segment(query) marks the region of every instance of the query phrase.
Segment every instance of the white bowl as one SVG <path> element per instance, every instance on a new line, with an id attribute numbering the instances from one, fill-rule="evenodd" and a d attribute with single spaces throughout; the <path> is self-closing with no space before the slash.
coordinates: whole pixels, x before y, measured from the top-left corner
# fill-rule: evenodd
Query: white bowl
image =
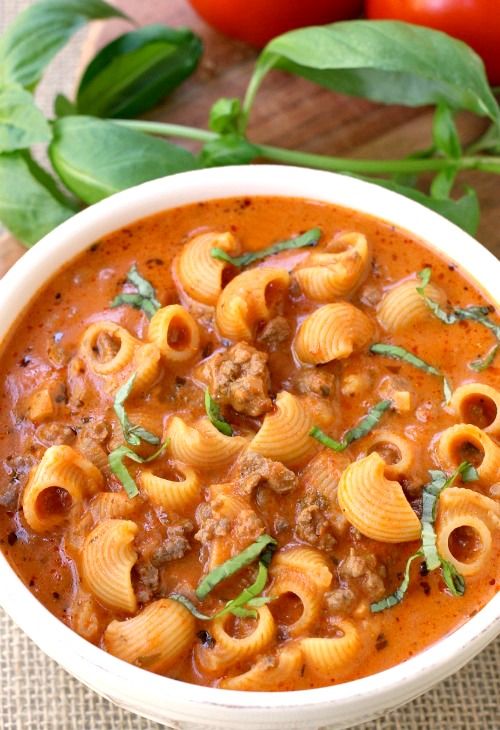
<path id="1" fill-rule="evenodd" d="M 309 730 L 327 726 L 338 730 L 369 719 L 413 699 L 462 666 L 488 644 L 500 631 L 500 594 L 458 630 L 404 663 L 375 675 L 332 687 L 285 693 L 250 693 L 195 686 L 153 674 L 117 659 L 84 640 L 51 615 L 24 585 L 1 554 L 0 559 L 0 604 L 41 649 L 81 681 L 125 709 L 182 730 L 204 727 L 292 730 L 302 728 Z M 412 201 L 382 188 L 359 180 L 330 173 L 290 167 L 266 166 L 248 166 L 195 171 L 153 181 L 115 195 L 83 211 L 54 230 L 17 262 L 2 281 L 0 295 L 0 338 L 4 337 L 37 290 L 67 262 L 101 236 L 159 211 L 188 203 L 230 196 L 277 195 L 312 199 L 344 206 L 377 216 L 418 236 L 470 274 L 490 299 L 494 298 L 500 275 L 500 262 L 471 237 L 442 217 Z"/>

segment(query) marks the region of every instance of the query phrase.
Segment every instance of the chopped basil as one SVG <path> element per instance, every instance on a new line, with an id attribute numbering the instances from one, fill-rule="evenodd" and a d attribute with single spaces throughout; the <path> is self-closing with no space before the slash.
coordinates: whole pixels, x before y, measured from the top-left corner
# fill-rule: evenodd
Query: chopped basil
<path id="1" fill-rule="evenodd" d="M 114 410 L 121 426 L 125 440 L 130 444 L 137 447 L 143 441 L 153 445 L 160 444 L 160 438 L 140 426 L 132 424 L 129 419 L 125 409 L 124 404 L 131 392 L 136 378 L 136 372 L 117 390 L 114 401 Z"/>
<path id="2" fill-rule="evenodd" d="M 410 571 L 411 565 L 415 559 L 422 556 L 422 551 L 420 550 L 408 558 L 405 569 L 403 581 L 397 589 L 393 593 L 370 605 L 370 609 L 372 613 L 379 612 L 398 604 L 403 600 L 409 586 L 410 578 Z"/>
<path id="3" fill-rule="evenodd" d="M 409 351 L 399 346 L 382 343 L 376 343 L 369 348 L 372 353 L 403 361 L 425 372 L 442 378 L 443 382 L 443 391 L 446 403 L 450 400 L 452 391 L 449 383 L 447 379 L 440 370 L 426 362 Z"/>
<path id="4" fill-rule="evenodd" d="M 207 415 L 213 425 L 222 433 L 227 436 L 233 436 L 233 431 L 231 425 L 224 419 L 221 413 L 219 405 L 216 402 L 211 396 L 207 388 L 205 392 L 204 401 Z"/>
<path id="5" fill-rule="evenodd" d="M 357 426 L 347 431 L 342 441 L 336 441 L 323 432 L 319 427 L 315 426 L 310 430 L 309 435 L 314 438 L 325 446 L 337 452 L 345 450 L 352 442 L 365 436 L 372 431 L 379 422 L 384 412 L 392 406 L 392 401 L 388 400 L 383 400 L 378 403 L 372 408 L 368 412 L 361 420 Z"/>
<path id="6" fill-rule="evenodd" d="M 428 267 L 417 273 L 422 282 L 421 286 L 416 287 L 417 291 L 423 298 L 426 304 L 433 313 L 439 320 L 448 325 L 454 324 L 460 321 L 469 320 L 474 321 L 490 330 L 494 335 L 498 342 L 487 354 L 484 358 L 480 358 L 470 363 L 469 367 L 478 372 L 487 369 L 493 362 L 500 348 L 500 325 L 492 321 L 488 316 L 491 312 L 490 307 L 486 306 L 477 306 L 473 305 L 465 308 L 454 308 L 451 312 L 447 312 L 442 309 L 438 303 L 426 296 L 425 291 L 426 286 L 431 282 L 432 270 Z"/>
<path id="7" fill-rule="evenodd" d="M 277 545 L 276 540 L 267 534 L 263 534 L 256 541 L 240 553 L 231 558 L 215 568 L 202 579 L 196 589 L 196 595 L 198 599 L 202 600 L 222 581 L 231 576 L 257 559 L 266 548 Z"/>
<path id="8" fill-rule="evenodd" d="M 221 248 L 212 248 L 210 252 L 212 257 L 229 263 L 236 267 L 240 268 L 248 265 L 256 261 L 278 253 L 282 251 L 317 245 L 322 233 L 321 228 L 313 228 L 300 235 L 290 239 L 279 242 L 261 250 L 247 253 L 237 257 L 233 257 Z"/>
<path id="9" fill-rule="evenodd" d="M 167 596 L 171 599 L 176 601 L 180 603 L 196 618 L 200 620 L 211 620 L 214 616 L 209 616 L 199 611 L 192 601 L 184 595 L 175 592 Z"/>
<path id="10" fill-rule="evenodd" d="M 151 283 L 138 272 L 136 264 L 134 263 L 127 274 L 127 281 L 136 288 L 137 292 L 124 292 L 115 297 L 110 306 L 113 308 L 123 305 L 127 305 L 145 312 L 150 319 L 157 310 L 161 308 L 161 304 L 156 297 L 156 292 Z"/>
<path id="11" fill-rule="evenodd" d="M 131 476 L 123 463 L 123 458 L 128 458 L 138 463 L 147 463 L 152 461 L 159 457 L 168 445 L 168 438 L 153 455 L 146 458 L 142 457 L 127 446 L 121 445 L 108 454 L 108 462 L 111 470 L 123 486 L 130 499 L 140 494 L 137 485 Z"/>

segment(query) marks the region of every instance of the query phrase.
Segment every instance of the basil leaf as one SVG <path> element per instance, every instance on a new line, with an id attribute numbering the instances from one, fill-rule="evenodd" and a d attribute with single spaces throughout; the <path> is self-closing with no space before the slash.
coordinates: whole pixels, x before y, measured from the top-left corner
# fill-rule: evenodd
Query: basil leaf
<path id="1" fill-rule="evenodd" d="M 213 617 L 200 612 L 191 600 L 185 596 L 176 592 L 169 594 L 168 598 L 178 602 L 184 606 L 194 617 L 200 620 L 211 620 Z"/>
<path id="2" fill-rule="evenodd" d="M 238 257 L 232 257 L 223 250 L 219 248 L 212 248 L 210 252 L 211 256 L 219 260 L 225 261 L 237 267 L 242 267 L 278 253 L 282 251 L 311 246 L 315 246 L 319 241 L 322 232 L 320 228 L 313 228 L 298 236 L 279 242 L 261 250 L 244 254 Z"/>
<path id="3" fill-rule="evenodd" d="M 137 463 L 147 463 L 153 461 L 159 457 L 168 445 L 170 439 L 167 439 L 154 454 L 146 458 L 142 457 L 127 446 L 121 445 L 108 454 L 108 462 L 112 472 L 122 484 L 129 498 L 133 498 L 139 494 L 137 484 L 131 476 L 123 463 L 123 458 L 128 458 Z"/>
<path id="4" fill-rule="evenodd" d="M 222 433 L 227 436 L 233 436 L 233 431 L 231 425 L 222 417 L 219 406 L 211 396 L 208 390 L 205 389 L 204 402 L 207 415 L 213 425 Z"/>
<path id="5" fill-rule="evenodd" d="M 210 111 L 209 116 L 209 128 L 213 131 L 219 134 L 224 135 L 238 132 L 241 112 L 241 103 L 239 98 L 220 98 L 215 102 Z"/>
<path id="6" fill-rule="evenodd" d="M 62 118 L 54 121 L 54 137 L 49 147 L 49 155 L 55 170 L 69 189 L 89 205 L 114 193 L 145 181 L 187 170 L 197 169 L 198 165 L 194 156 L 184 149 L 173 144 L 111 122 L 83 116 Z"/>
<path id="7" fill-rule="evenodd" d="M 463 43 L 439 31 L 411 24 L 394 21 L 355 20 L 318 27 L 303 28 L 286 33 L 270 41 L 259 58 L 255 75 L 259 81 L 269 68 L 277 68 L 297 74 L 335 91 L 389 104 L 416 106 L 444 103 L 452 109 L 465 109 L 499 122 L 499 108 L 489 86 L 482 61 L 473 50 Z"/>
<path id="8" fill-rule="evenodd" d="M 151 283 L 140 274 L 135 263 L 131 267 L 127 275 L 127 280 L 136 287 L 139 294 L 145 298 L 149 299 L 157 309 L 161 308 L 161 304 L 156 297 L 156 292 Z"/>
<path id="9" fill-rule="evenodd" d="M 127 118 L 137 116 L 153 107 L 191 75 L 198 63 L 202 52 L 202 42 L 193 32 L 186 28 L 174 29 L 158 24 L 143 27 L 120 36 L 102 49 L 93 59 L 84 71 L 76 96 L 76 102 L 79 113 L 103 117 L 118 117 Z"/>
<path id="10" fill-rule="evenodd" d="M 143 441 L 153 445 L 160 444 L 160 438 L 143 428 L 131 423 L 125 409 L 124 404 L 131 392 L 138 373 L 133 373 L 131 377 L 117 390 L 114 401 L 113 407 L 122 429 L 125 440 L 131 445 L 138 446 Z"/>
<path id="11" fill-rule="evenodd" d="M 76 105 L 72 102 L 63 94 L 60 93 L 56 95 L 54 102 L 54 112 L 57 117 L 72 116 L 76 114 L 77 110 Z"/>
<path id="12" fill-rule="evenodd" d="M 314 426 L 308 434 L 325 446 L 337 452 L 345 450 L 352 442 L 361 438 L 371 432 L 379 422 L 384 412 L 391 407 L 392 403 L 390 400 L 385 400 L 378 403 L 372 408 L 368 412 L 361 420 L 357 426 L 347 431 L 342 440 L 343 441 L 336 441 L 323 432 L 319 427 Z"/>
<path id="13" fill-rule="evenodd" d="M 376 343 L 369 348 L 372 353 L 398 360 L 401 360 L 421 370 L 430 374 L 443 378 L 443 389 L 445 401 L 449 402 L 452 391 L 449 383 L 446 377 L 437 369 L 409 351 L 399 346 L 382 343 Z"/>
<path id="14" fill-rule="evenodd" d="M 409 558 L 406 564 L 403 581 L 397 589 L 393 593 L 370 605 L 371 612 L 376 613 L 392 607 L 402 601 L 408 589 L 410 580 L 410 568 L 413 561 L 422 555 L 420 550 Z"/>
<path id="15" fill-rule="evenodd" d="M 443 578 L 446 585 L 454 597 L 463 596 L 465 592 L 466 585 L 463 576 L 459 574 L 454 565 L 449 562 L 450 561 L 443 560 L 441 566 Z"/>
<path id="16" fill-rule="evenodd" d="M 127 305 L 139 310 L 143 310 L 150 319 L 160 307 L 161 309 L 161 304 L 156 297 L 156 292 L 151 283 L 140 274 L 135 263 L 134 263 L 127 274 L 127 281 L 137 289 L 137 292 L 131 293 L 125 292 L 116 296 L 111 303 L 111 308 L 115 308 L 122 305 Z"/>
<path id="17" fill-rule="evenodd" d="M 459 168 L 458 165 L 440 171 L 433 177 L 430 187 L 430 193 L 432 198 L 440 201 L 449 200 L 449 197 L 454 185 L 457 176 L 459 172 Z"/>
<path id="18" fill-rule="evenodd" d="M 469 367 L 476 372 L 481 372 L 483 371 L 492 365 L 500 349 L 500 342 L 494 346 L 490 350 L 483 358 L 479 358 L 469 363 Z"/>
<path id="19" fill-rule="evenodd" d="M 238 596 L 227 603 L 223 610 L 217 613 L 217 617 L 223 616 L 229 613 L 235 613 L 235 610 L 244 608 L 252 599 L 256 599 L 264 589 L 267 581 L 268 573 L 268 569 L 262 561 L 260 561 L 257 576 L 253 584 L 245 588 Z M 256 618 L 258 613 L 254 610 L 246 610 L 246 617 Z"/>
<path id="20" fill-rule="evenodd" d="M 130 306 L 135 309 L 144 311 L 148 318 L 151 318 L 157 310 L 149 299 L 143 297 L 137 293 L 121 293 L 114 298 L 110 305 L 111 308 L 115 308 L 124 305 Z"/>
<path id="21" fill-rule="evenodd" d="M 46 142 L 50 140 L 51 136 L 50 128 L 43 114 L 35 104 L 32 95 L 26 91 L 18 84 L 0 87 L 0 152 L 8 152 L 20 149 L 24 149 L 35 143 Z"/>
<path id="22" fill-rule="evenodd" d="M 32 246 L 42 237 L 73 214 L 75 210 L 57 189 L 54 181 L 45 171 L 34 162 L 27 152 L 18 152 L 0 154 L 0 220 L 12 234 L 27 246 Z"/>
<path id="23" fill-rule="evenodd" d="M 16 81 L 26 88 L 34 88 L 46 67 L 59 50 L 63 47 L 73 34 L 89 20 L 115 17 L 128 18 L 121 11 L 101 0 L 40 0 L 19 14 L 0 39 L 0 85 Z"/>
<path id="24" fill-rule="evenodd" d="M 461 145 L 457 129 L 455 124 L 453 112 L 446 104 L 439 102 L 434 113 L 433 124 L 433 140 L 435 148 L 440 151 L 447 157 L 460 158 L 462 151 Z"/>
<path id="25" fill-rule="evenodd" d="M 204 145 L 200 157 L 200 162 L 205 167 L 227 166 L 231 165 L 246 164 L 251 162 L 259 155 L 260 151 L 258 147 L 249 142 L 244 138 L 236 134 L 227 134 L 222 137 L 208 142 Z"/>
<path id="26" fill-rule="evenodd" d="M 271 536 L 264 534 L 259 537 L 256 541 L 240 553 L 226 561 L 222 564 L 214 569 L 203 578 L 196 589 L 196 597 L 201 600 L 207 596 L 220 582 L 231 576 L 253 562 L 270 545 L 277 545 L 276 541 Z"/>

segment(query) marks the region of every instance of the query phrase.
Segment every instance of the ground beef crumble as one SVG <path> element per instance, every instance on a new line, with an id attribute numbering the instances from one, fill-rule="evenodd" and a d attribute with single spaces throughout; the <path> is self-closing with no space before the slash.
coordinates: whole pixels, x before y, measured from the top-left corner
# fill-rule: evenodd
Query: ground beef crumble
<path id="1" fill-rule="evenodd" d="M 286 467 L 281 463 L 264 457 L 258 453 L 248 450 L 242 458 L 239 464 L 239 472 L 236 482 L 236 488 L 239 493 L 247 495 L 251 494 L 256 487 L 267 487 L 278 494 L 285 494 L 295 489 L 298 485 L 298 478 L 295 473 Z"/>

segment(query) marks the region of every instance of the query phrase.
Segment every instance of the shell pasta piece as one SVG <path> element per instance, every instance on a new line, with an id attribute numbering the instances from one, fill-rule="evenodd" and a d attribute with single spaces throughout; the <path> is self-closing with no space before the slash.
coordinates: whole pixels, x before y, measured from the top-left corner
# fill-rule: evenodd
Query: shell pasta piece
<path id="1" fill-rule="evenodd" d="M 417 289 L 421 284 L 420 280 L 413 278 L 397 284 L 386 293 L 378 306 L 377 317 L 384 329 L 390 332 L 397 332 L 433 317 L 432 313 Z M 426 296 L 442 305 L 446 304 L 446 296 L 442 290 L 430 283 L 426 287 Z"/>
<path id="2" fill-rule="evenodd" d="M 131 613 L 137 611 L 137 602 L 132 585 L 131 576 L 131 570 L 137 559 L 137 554 L 132 544 L 138 531 L 137 525 L 130 520 L 108 519 L 98 524 L 86 538 L 83 546 L 81 558 L 81 574 L 85 585 L 100 602 L 107 607 L 115 610 Z"/>
<path id="3" fill-rule="evenodd" d="M 65 520 L 70 508 L 103 488 L 104 480 L 99 469 L 70 446 L 64 445 L 50 446 L 45 452 L 39 464 L 32 471 L 22 496 L 22 503 L 24 516 L 29 526 L 36 532 L 48 531 Z"/>
<path id="4" fill-rule="evenodd" d="M 462 461 L 469 461 L 477 468 L 480 484 L 488 484 L 497 480 L 500 472 L 500 446 L 489 437 L 486 433 L 476 426 L 471 424 L 457 424 L 442 432 L 439 439 L 437 451 L 440 462 L 449 469 L 456 469 Z"/>
<path id="5" fill-rule="evenodd" d="M 93 497 L 89 504 L 89 509 L 95 523 L 108 519 L 120 519 L 130 517 L 137 508 L 136 503 L 128 497 L 127 493 L 123 492 L 103 492 Z"/>
<path id="6" fill-rule="evenodd" d="M 140 666 L 152 672 L 165 672 L 172 668 L 189 650 L 195 639 L 195 619 L 186 608 L 179 603 L 168 598 L 157 600 L 150 604 L 135 617 L 122 621 L 114 620 L 108 626 L 104 634 L 104 643 L 107 651 L 120 659 Z"/>
<path id="7" fill-rule="evenodd" d="M 485 383 L 467 383 L 455 389 L 449 404 L 463 423 L 470 423 L 479 427 L 486 433 L 496 436 L 500 435 L 500 391 Z"/>
<path id="8" fill-rule="evenodd" d="M 314 252 L 294 271 L 294 275 L 302 291 L 308 298 L 320 302 L 329 302 L 340 297 L 346 297 L 354 292 L 368 272 L 371 260 L 371 256 L 366 238 L 363 234 L 355 232 L 345 232 L 338 235 L 320 252 Z"/>
<path id="9" fill-rule="evenodd" d="M 296 546 L 289 549 L 279 551 L 273 558 L 273 569 L 286 568 L 303 572 L 320 590 L 327 590 L 331 584 L 332 578 L 332 574 L 325 555 L 320 551 L 308 546 Z"/>
<path id="10" fill-rule="evenodd" d="M 275 599 L 285 596 L 295 596 L 300 602 L 302 610 L 299 617 L 295 621 L 286 624 L 287 634 L 292 637 L 298 637 L 313 627 L 319 616 L 323 601 L 323 597 L 326 589 L 318 585 L 314 577 L 310 577 L 303 571 L 286 567 L 274 568 L 271 573 L 273 580 L 267 592 Z"/>
<path id="11" fill-rule="evenodd" d="M 250 443 L 249 448 L 265 457 L 276 461 L 280 461 L 287 466 L 295 466 L 300 464 L 313 454 L 317 447 L 317 443 L 308 435 L 314 423 L 311 413 L 305 408 L 300 398 L 285 391 L 281 391 L 276 397 L 276 410 L 266 415 L 259 430 Z"/>
<path id="12" fill-rule="evenodd" d="M 398 479 L 401 477 L 409 475 L 414 466 L 416 457 L 415 448 L 411 441 L 395 432 L 386 430 L 379 430 L 371 433 L 364 441 L 363 444 L 366 454 L 376 452 L 383 458 L 386 464 L 385 469 L 385 476 L 390 479 Z"/>
<path id="13" fill-rule="evenodd" d="M 452 563 L 458 571 L 465 577 L 475 575 L 481 571 L 491 556 L 493 543 L 493 533 L 500 528 L 500 505 L 495 501 L 470 489 L 451 487 L 443 491 L 438 504 L 438 513 L 436 521 L 437 547 L 439 553 L 442 558 Z"/>
<path id="14" fill-rule="evenodd" d="M 97 374 L 105 376 L 118 373 L 132 363 L 135 351 L 141 343 L 124 328 L 114 322 L 100 321 L 89 325 L 85 331 L 80 344 L 80 351 L 88 366 Z"/>
<path id="15" fill-rule="evenodd" d="M 343 473 L 338 488 L 338 499 L 340 507 L 348 521 L 365 536 L 382 542 L 395 543 L 416 540 L 420 537 L 420 521 L 405 497 L 401 486 L 398 482 L 387 479 L 385 475 L 386 464 L 379 454 L 375 452 L 349 465 Z"/>
<path id="16" fill-rule="evenodd" d="M 267 322 L 276 314 L 282 299 L 287 291 L 290 279 L 289 273 L 285 269 L 269 268 L 250 269 L 238 275 L 223 290 L 217 302 L 216 313 L 216 321 L 218 329 L 222 337 L 235 341 L 245 340 L 250 342 L 254 337 L 258 325 Z"/>
<path id="17" fill-rule="evenodd" d="M 217 430 L 209 420 L 204 417 L 198 420 L 194 426 L 187 425 L 180 417 L 175 416 L 168 422 L 165 432 L 165 438 L 170 438 L 170 452 L 175 459 L 196 468 L 215 469 L 226 464 L 233 459 L 246 444 L 246 439 L 236 436 L 226 436 Z"/>
<path id="18" fill-rule="evenodd" d="M 176 512 L 182 514 L 190 509 L 201 499 L 201 482 L 194 469 L 176 460 L 173 464 L 174 470 L 184 478 L 178 480 L 168 479 L 155 475 L 151 469 L 143 469 L 138 478 L 142 490 L 155 505 L 162 507 L 168 512 Z"/>
<path id="19" fill-rule="evenodd" d="M 341 621 L 338 626 L 343 635 L 337 638 L 303 638 L 299 643 L 306 667 L 312 674 L 327 678 L 332 676 L 341 671 L 347 671 L 360 652 L 362 647 L 360 636 L 354 624 L 348 621 Z"/>
<path id="20" fill-rule="evenodd" d="M 248 671 L 236 676 L 223 679 L 219 684 L 221 688 L 248 691 L 278 691 L 287 689 L 294 679 L 300 676 L 303 662 L 302 651 L 297 643 L 286 644 L 276 655 L 267 655 L 260 658 Z"/>
<path id="21" fill-rule="evenodd" d="M 191 360 L 198 351 L 200 343 L 200 337 L 198 325 L 190 313 L 183 307 L 177 304 L 173 304 L 160 309 L 153 315 L 148 328 L 148 339 L 156 344 L 165 360 L 173 363 Z"/>
<path id="22" fill-rule="evenodd" d="M 240 662 L 250 659 L 265 650 L 275 636 L 276 626 L 272 614 L 267 606 L 256 608 L 258 616 L 257 620 L 250 619 L 253 629 L 241 638 L 229 634 L 226 629 L 227 624 L 231 617 L 227 615 L 213 620 L 208 625 L 208 630 L 216 644 L 211 648 L 204 645 L 197 645 L 194 652 L 197 663 L 201 670 L 210 675 L 217 675 L 236 661 Z"/>
<path id="23" fill-rule="evenodd" d="M 215 258 L 210 253 L 212 248 L 219 248 L 231 255 L 239 255 L 240 247 L 233 235 L 229 232 L 218 232 L 210 231 L 199 234 L 186 243 L 181 252 L 178 259 L 177 270 L 179 280 L 186 293 L 195 300 L 207 305 L 215 305 L 223 287 L 225 272 L 234 270 L 231 264 Z"/>
<path id="24" fill-rule="evenodd" d="M 293 347 L 298 358 L 301 362 L 309 364 L 320 364 L 349 357 L 352 353 L 361 350 L 369 343 L 374 333 L 374 327 L 370 319 L 359 309 L 347 302 L 340 302 L 322 306 L 306 318 L 300 326 L 296 335 Z"/>

